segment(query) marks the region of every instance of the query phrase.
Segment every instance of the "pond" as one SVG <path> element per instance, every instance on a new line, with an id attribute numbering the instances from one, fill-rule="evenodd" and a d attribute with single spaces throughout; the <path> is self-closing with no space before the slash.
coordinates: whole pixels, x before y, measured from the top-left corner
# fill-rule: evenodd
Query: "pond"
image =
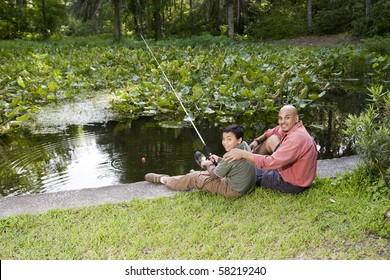
<path id="1" fill-rule="evenodd" d="M 166 128 L 159 126 L 151 118 L 144 118 L 127 124 L 111 121 L 104 124 L 73 125 L 66 128 L 62 133 L 52 134 L 39 134 L 11 135 L 0 138 L 0 191 L 2 196 L 49 192 L 128 183 L 144 180 L 144 175 L 149 172 L 161 172 L 174 175 L 186 173 L 197 166 L 193 159 L 194 151 L 198 149 L 202 150 L 202 145 L 195 131 L 188 126 L 179 129 L 175 128 Z M 200 131 L 212 153 L 222 154 L 219 127 L 203 127 Z"/>
<path id="2" fill-rule="evenodd" d="M 82 125 L 66 125 L 55 133 L 17 133 L 0 136 L 0 196 L 10 196 L 50 192 L 96 187 L 135 182 L 144 180 L 144 175 L 149 172 L 165 173 L 171 175 L 184 174 L 193 169 L 199 169 L 193 158 L 195 150 L 205 151 L 201 141 L 196 132 L 189 122 L 175 123 L 168 121 L 161 122 L 151 117 L 143 117 L 136 120 L 128 121 L 104 121 L 96 123 L 92 122 Z M 345 119 L 345 115 L 350 112 L 355 113 L 361 105 L 361 99 L 360 95 L 349 96 L 339 99 L 340 92 L 328 93 L 327 101 L 321 106 L 302 111 L 301 117 L 309 131 L 314 136 L 317 143 L 321 158 L 327 158 L 336 157 L 351 153 L 342 136 L 340 123 Z M 197 127 L 209 150 L 221 156 L 224 152 L 221 142 L 221 127 L 204 121 Z M 246 135 L 247 143 L 263 132 L 246 128 Z"/>

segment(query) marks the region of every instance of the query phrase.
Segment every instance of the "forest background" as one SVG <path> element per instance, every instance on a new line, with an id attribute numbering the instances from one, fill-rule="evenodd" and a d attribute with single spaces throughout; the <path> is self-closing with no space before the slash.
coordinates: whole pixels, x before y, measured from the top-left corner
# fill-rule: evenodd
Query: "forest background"
<path id="1" fill-rule="evenodd" d="M 347 32 L 357 37 L 364 37 L 383 36 L 390 32 L 390 1 L 385 0 L 227 0 L 71 0 L 3 0 L 0 4 L 0 39 L 32 38 L 37 39 L 45 39 L 56 36 L 82 36 L 105 33 L 111 33 L 117 41 L 124 35 L 131 36 L 142 34 L 150 38 L 161 39 L 165 37 L 186 37 L 203 33 L 209 33 L 215 35 L 243 36 L 262 40 L 288 38 L 306 35 L 323 35 Z"/>
<path id="2" fill-rule="evenodd" d="M 93 46 L 96 34 L 107 34 L 117 41 L 127 38 L 136 38 L 141 33 L 145 38 L 166 41 L 162 58 L 175 79 L 187 86 L 189 61 L 202 65 L 199 61 L 211 61 L 209 68 L 222 71 L 216 78 L 205 71 L 201 76 L 215 78 L 205 88 L 206 93 L 215 91 L 214 84 L 222 94 L 218 96 L 222 105 L 230 105 L 235 88 L 243 89 L 243 99 L 249 94 L 262 94 L 266 109 L 278 110 L 271 95 L 277 89 L 288 91 L 292 97 L 306 95 L 315 99 L 322 95 L 322 89 L 308 93 L 307 89 L 330 79 L 356 79 L 373 82 L 366 94 L 370 106 L 361 115 L 348 117 L 346 132 L 357 145 L 357 149 L 364 163 L 354 173 L 333 179 L 317 179 L 309 193 L 296 197 L 258 188 L 254 194 L 232 202 L 203 192 L 179 195 L 175 199 L 137 200 L 116 205 L 53 211 L 40 215 L 24 215 L 0 220 L 0 259 L 286 259 L 389 259 L 390 216 L 389 201 L 390 193 L 389 144 L 390 96 L 388 88 L 390 43 L 390 0 L 106 0 L 1 0 L 0 7 L 0 135 L 9 131 L 8 123 L 17 125 L 46 101 L 55 102 L 63 96 L 69 99 L 77 93 L 115 88 L 116 97 L 167 110 L 174 106 L 163 98 L 153 99 L 148 97 L 160 94 L 163 89 L 160 74 L 141 48 L 129 48 L 133 41 L 124 47 L 109 40 L 101 46 Z M 317 49 L 284 47 L 279 49 L 258 42 L 312 35 L 327 35 L 341 33 L 368 40 L 379 52 L 353 46 Z M 207 48 L 179 48 L 171 43 L 177 39 L 206 34 L 231 37 L 239 42 L 246 39 L 250 44 L 234 45 L 228 50 L 231 55 L 225 56 L 226 43 L 220 42 Z M 194 75 L 192 89 L 197 102 L 204 93 L 196 83 L 200 77 Z M 86 43 L 59 43 L 54 39 L 78 36 Z M 261 63 L 264 67 L 251 72 L 253 56 L 273 63 Z M 53 39 L 50 45 L 32 42 Z M 246 72 L 262 86 L 246 79 Z M 235 113 L 231 107 L 225 106 L 224 113 Z M 137 85 L 128 90 L 126 81 Z M 201 103 L 188 101 L 187 107 Z M 248 64 L 248 70 L 236 69 Z M 138 95 L 134 88 L 147 93 Z M 249 112 L 245 107 L 236 106 L 242 111 Z M 197 39 L 198 43 L 208 37 L 202 36 Z M 141 80 L 139 87 L 135 82 Z"/>
<path id="3" fill-rule="evenodd" d="M 0 4 L 0 95 L 0 135 L 7 133 L 13 127 L 17 127 L 42 105 L 47 102 L 58 102 L 61 98 L 69 99 L 83 92 L 116 88 L 114 94 L 121 102 L 112 106 L 126 115 L 137 115 L 140 111 L 161 112 L 176 111 L 160 80 L 161 76 L 139 48 L 139 35 L 165 43 L 164 55 L 159 60 L 165 60 L 169 76 L 177 80 L 179 92 L 186 97 L 189 108 L 203 106 L 199 111 L 209 115 L 217 115 L 220 121 L 234 117 L 251 115 L 259 110 L 273 116 L 283 102 L 292 102 L 302 108 L 324 95 L 329 88 L 329 82 L 342 80 L 363 81 L 365 87 L 371 87 L 361 99 L 367 98 L 374 101 L 377 111 L 368 117 L 367 129 L 360 129 L 361 119 L 350 119 L 348 134 L 361 144 L 361 152 L 368 151 L 368 157 L 378 169 L 383 183 L 389 179 L 388 156 L 378 162 L 375 151 L 387 148 L 388 129 L 387 115 L 389 111 L 389 93 L 388 88 L 390 43 L 390 1 L 386 0 L 154 0 L 2 0 Z M 354 39 L 355 46 L 340 48 L 309 49 L 273 48 L 261 42 L 315 35 L 325 35 L 341 34 Z M 205 48 L 189 48 L 177 50 L 173 43 L 177 38 L 189 38 L 199 44 L 211 36 L 219 43 Z M 125 49 L 110 41 L 109 37 L 118 41 L 131 40 Z M 102 46 L 94 47 L 90 44 L 100 38 L 106 41 Z M 51 41 L 50 49 L 36 41 Z M 359 139 L 354 132 L 369 131 Z M 208 68 L 200 69 L 200 65 L 212 61 Z M 357 46 L 361 38 L 364 43 L 363 49 Z M 189 79 L 190 67 L 196 72 Z M 79 41 L 76 45 L 70 42 L 73 38 Z M 255 96 L 262 97 L 254 105 Z M 86 48 L 82 47 L 81 41 L 87 42 Z M 372 130 L 380 132 L 376 138 Z M 345 92 L 354 92 L 349 87 Z M 226 49 L 232 54 L 226 56 Z M 372 141 L 373 137 L 382 141 Z M 32 52 L 30 48 L 39 48 Z"/>

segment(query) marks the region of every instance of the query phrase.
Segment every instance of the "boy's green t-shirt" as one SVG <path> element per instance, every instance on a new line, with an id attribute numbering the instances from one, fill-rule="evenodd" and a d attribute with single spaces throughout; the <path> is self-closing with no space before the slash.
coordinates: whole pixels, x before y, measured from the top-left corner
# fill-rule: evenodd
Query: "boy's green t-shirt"
<path id="1" fill-rule="evenodd" d="M 255 164 L 248 161 L 244 159 L 241 159 L 236 161 L 230 162 L 223 160 L 218 164 L 214 170 L 214 172 L 218 177 L 222 178 L 226 177 L 227 180 L 232 189 L 242 194 L 248 193 L 254 190 L 256 181 L 256 171 Z M 251 151 L 249 145 L 244 141 L 235 148 L 243 149 L 241 150 Z"/>

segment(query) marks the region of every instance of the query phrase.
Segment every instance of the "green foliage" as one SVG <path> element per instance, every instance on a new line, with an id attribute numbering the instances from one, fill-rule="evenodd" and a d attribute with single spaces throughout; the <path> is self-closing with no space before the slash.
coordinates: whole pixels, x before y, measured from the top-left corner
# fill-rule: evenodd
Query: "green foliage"
<path id="1" fill-rule="evenodd" d="M 270 122 L 274 122 L 274 114 L 282 104 L 291 103 L 300 108 L 304 108 L 309 105 L 316 106 L 315 101 L 325 94 L 327 87 L 333 80 L 340 79 L 356 78 L 364 80 L 368 77 L 376 77 L 380 80 L 384 74 L 380 71 L 373 73 L 372 64 L 378 63 L 377 68 L 381 69 L 386 67 L 389 63 L 387 59 L 381 61 L 366 53 L 352 47 L 348 47 L 333 49 L 319 49 L 280 47 L 250 43 L 235 44 L 183 47 L 179 48 L 173 45 L 168 48 L 161 48 L 152 44 L 153 50 L 174 87 L 181 97 L 187 109 L 195 114 L 195 118 L 203 119 L 208 118 L 217 123 L 240 121 L 251 124 L 251 117 L 261 115 Z M 131 112 L 135 112 L 135 106 L 145 104 L 143 112 L 147 114 L 154 113 L 168 113 L 177 108 L 176 117 L 183 118 L 183 113 L 172 91 L 164 79 L 160 70 L 149 55 L 141 58 L 143 64 L 149 66 L 140 68 L 131 85 L 118 91 L 118 99 L 114 106 L 120 106 L 122 110 L 129 106 Z M 170 103 L 162 102 L 161 96 L 170 101 Z"/>
<path id="2" fill-rule="evenodd" d="M 364 40 L 364 47 L 370 52 L 376 52 L 381 54 L 384 55 L 390 56 L 390 36 L 385 37 L 375 36 L 374 37 L 368 38 Z"/>
<path id="3" fill-rule="evenodd" d="M 352 23 L 353 28 L 352 31 L 356 36 L 363 36 L 367 37 L 380 36 L 384 36 L 390 34 L 390 21 L 388 20 L 390 17 L 390 2 L 386 0 L 379 0 L 372 5 L 371 10 L 368 16 L 356 18 Z"/>
<path id="4" fill-rule="evenodd" d="M 16 1 L 4 0 L 0 2 L 0 39 L 8 39 L 21 38 L 26 31 L 27 31 L 29 27 L 29 23 L 25 13 L 16 6 Z"/>
<path id="5" fill-rule="evenodd" d="M 113 6 L 111 1 L 94 1 L 29 0 L 27 6 L 26 1 L 2 0 L 0 4 L 0 39 L 29 38 L 39 38 L 61 34 L 80 36 L 99 34 L 106 32 L 113 32 L 114 28 Z M 192 6 L 186 1 L 167 1 L 131 1 L 120 7 L 120 17 L 123 34 L 134 36 L 140 32 L 150 35 L 156 31 L 152 29 L 156 21 L 156 14 L 160 15 L 164 36 L 182 38 L 207 32 L 214 35 L 227 34 L 226 3 L 214 0 L 192 1 Z M 262 1 L 247 1 L 239 5 L 234 5 L 234 24 L 235 34 L 239 36 L 247 36 L 269 40 L 307 35 L 307 0 L 301 0 L 292 1 L 286 0 L 264 0 Z M 352 32 L 357 36 L 363 36 L 386 35 L 389 31 L 389 0 L 373 0 L 370 14 L 366 17 L 364 1 L 345 0 L 341 1 L 312 1 L 313 31 L 317 34 L 335 34 L 341 32 Z"/>
<path id="6" fill-rule="evenodd" d="M 254 1 L 248 3 L 250 12 L 249 15 L 249 21 L 245 29 L 245 34 L 258 39 L 278 39 L 294 37 L 306 34 L 307 33 L 306 26 L 306 11 L 305 7 L 306 3 L 305 1 L 294 1 L 294 3 L 290 1 L 281 0 L 279 1 L 269 1 L 262 2 Z"/>
<path id="7" fill-rule="evenodd" d="M 368 89 L 370 92 L 369 107 L 359 116 L 350 115 L 346 121 L 347 128 L 345 132 L 350 138 L 358 154 L 360 155 L 365 167 L 364 172 L 377 182 L 376 187 L 371 189 L 375 195 L 390 194 L 390 106 L 390 91 L 383 92 L 383 86 L 374 86 Z"/>
<path id="8" fill-rule="evenodd" d="M 314 28 L 316 34 L 333 34 L 342 33 L 347 31 L 351 29 L 350 23 L 354 19 L 354 15 L 351 12 L 350 7 L 344 7 L 338 8 L 332 7 L 332 10 L 324 10 L 320 11 L 315 15 L 314 20 Z"/>
<path id="9" fill-rule="evenodd" d="M 314 26 L 313 26 L 315 34 L 334 34 L 346 32 L 350 32 L 356 24 L 357 21 L 365 20 L 365 1 L 344 0 L 342 1 L 313 1 L 313 16 Z M 361 30 L 353 32 L 355 36 L 361 36 Z"/>
<path id="10" fill-rule="evenodd" d="M 316 100 L 322 97 L 331 83 L 340 79 L 358 78 L 364 80 L 368 78 L 380 81 L 389 75 L 389 58 L 375 53 L 367 53 L 358 48 L 348 46 L 333 48 L 305 48 L 265 45 L 252 42 L 236 42 L 225 39 L 220 41 L 209 35 L 190 39 L 161 41 L 149 43 L 166 74 L 183 101 L 186 108 L 193 113 L 195 119 L 207 118 L 216 123 L 239 121 L 245 123 L 251 123 L 259 114 L 270 123 L 274 122 L 275 113 L 283 103 L 293 103 L 299 108 L 316 105 Z M 42 44 L 35 42 L 0 42 L 0 83 L 1 87 L 0 110 L 0 120 L 4 130 L 10 124 L 17 126 L 28 116 L 30 111 L 43 104 L 109 91 L 115 95 L 114 108 L 131 118 L 141 115 L 168 115 L 172 118 L 182 121 L 184 114 L 174 94 L 163 77 L 161 71 L 147 51 L 142 41 L 124 40 L 120 43 L 115 43 L 103 37 L 88 37 L 75 40 L 55 40 Z"/>
<path id="11" fill-rule="evenodd" d="M 370 36 L 377 35 L 381 36 L 386 35 L 390 35 L 390 20 L 389 22 L 390 14 L 390 2 L 386 0 L 380 0 L 373 5 L 371 14 L 370 15 L 370 24 L 368 32 L 369 37 Z"/>
<path id="12" fill-rule="evenodd" d="M 0 31 L 0 39 L 31 38 L 44 38 L 51 34 L 55 34 L 59 29 L 62 23 L 67 20 L 67 14 L 65 4 L 60 0 L 47 0 L 43 2 L 36 0 L 31 1 L 27 4 L 22 2 L 19 6 L 14 3 L 18 1 L 4 0 L 0 5 Z"/>

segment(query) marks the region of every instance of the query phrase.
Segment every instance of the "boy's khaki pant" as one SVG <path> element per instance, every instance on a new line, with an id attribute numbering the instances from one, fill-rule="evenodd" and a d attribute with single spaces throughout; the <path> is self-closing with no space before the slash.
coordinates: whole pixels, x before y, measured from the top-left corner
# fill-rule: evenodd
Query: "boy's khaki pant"
<path id="1" fill-rule="evenodd" d="M 186 191 L 194 189 L 199 189 L 218 194 L 228 198 L 235 198 L 241 196 L 239 192 L 234 191 L 229 185 L 225 178 L 211 178 L 209 174 L 204 174 L 200 171 L 196 171 L 184 175 L 174 176 L 169 178 L 166 183 L 167 187 L 173 190 L 182 191 Z"/>

